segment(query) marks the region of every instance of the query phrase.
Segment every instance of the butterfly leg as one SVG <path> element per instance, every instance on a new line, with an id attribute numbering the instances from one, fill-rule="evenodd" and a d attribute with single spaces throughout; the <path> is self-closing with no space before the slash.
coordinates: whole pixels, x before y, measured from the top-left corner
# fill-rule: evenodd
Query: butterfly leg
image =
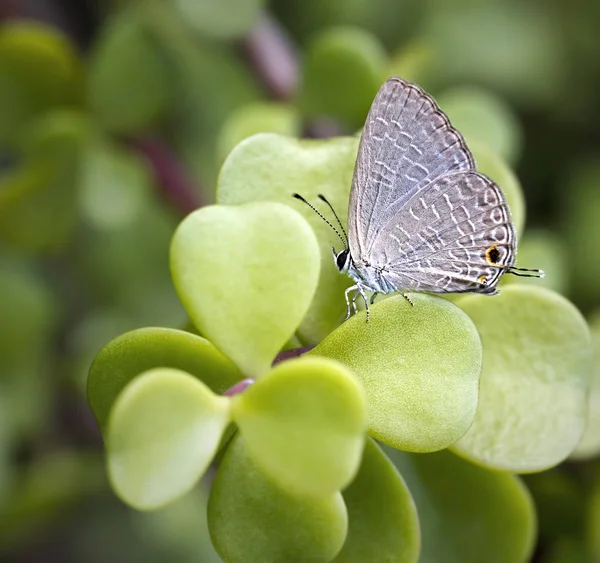
<path id="1" fill-rule="evenodd" d="M 347 288 L 345 292 L 345 298 L 347 305 L 347 314 L 344 320 L 345 321 L 349 319 L 351 315 L 351 307 L 349 297 L 349 293 L 352 291 L 358 292 L 358 285 L 354 285 Z M 353 298 L 353 303 L 356 308 L 355 302 L 356 296 L 356 292 Z"/>
<path id="2" fill-rule="evenodd" d="M 378 292 L 374 292 L 372 295 L 369 303 L 372 305 L 374 304 L 375 299 L 379 293 Z"/>
<path id="3" fill-rule="evenodd" d="M 405 298 L 410 304 L 410 305 L 414 307 L 414 304 L 412 300 L 405 294 L 401 292 L 399 292 L 401 296 Z"/>

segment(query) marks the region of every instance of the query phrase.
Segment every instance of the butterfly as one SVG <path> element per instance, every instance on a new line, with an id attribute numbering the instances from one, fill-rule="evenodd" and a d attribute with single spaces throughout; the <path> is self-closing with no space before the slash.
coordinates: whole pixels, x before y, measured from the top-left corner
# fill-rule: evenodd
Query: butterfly
<path id="1" fill-rule="evenodd" d="M 541 270 L 516 268 L 517 238 L 510 211 L 503 193 L 495 182 L 476 170 L 476 163 L 464 139 L 432 97 L 416 85 L 397 77 L 391 77 L 381 87 L 372 104 L 361 135 L 350 193 L 347 233 L 332 206 L 322 194 L 318 196 L 330 207 L 344 236 L 311 204 L 298 194 L 293 195 L 311 207 L 338 235 L 344 246 L 339 252 L 332 248 L 336 267 L 356 282 L 346 290 L 347 320 L 351 314 L 351 305 L 357 313 L 356 298 L 363 297 L 369 321 L 369 306 L 378 294 L 400 293 L 412 304 L 411 298 L 402 291 L 438 293 L 478 293 L 492 296 L 498 293 L 497 285 L 505 273 L 528 277 L 544 277 Z M 368 302 L 366 291 L 373 293 Z"/>

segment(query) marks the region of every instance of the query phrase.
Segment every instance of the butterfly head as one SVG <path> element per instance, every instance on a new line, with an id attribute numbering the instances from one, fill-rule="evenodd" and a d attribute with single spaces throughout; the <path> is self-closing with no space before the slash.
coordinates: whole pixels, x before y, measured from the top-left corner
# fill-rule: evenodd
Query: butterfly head
<path id="1" fill-rule="evenodd" d="M 349 249 L 345 247 L 341 252 L 337 252 L 333 246 L 332 251 L 334 259 L 336 266 L 341 273 L 347 273 L 349 268 L 351 259 Z"/>

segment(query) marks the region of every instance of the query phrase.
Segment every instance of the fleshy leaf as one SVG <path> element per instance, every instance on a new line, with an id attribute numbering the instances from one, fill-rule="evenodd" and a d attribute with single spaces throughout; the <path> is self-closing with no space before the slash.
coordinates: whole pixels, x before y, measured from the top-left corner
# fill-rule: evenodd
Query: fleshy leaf
<path id="1" fill-rule="evenodd" d="M 280 363 L 242 394 L 236 397 L 232 406 L 232 415 L 244 439 L 249 454 L 266 475 L 286 490 L 309 495 L 326 496 L 344 488 L 352 479 L 358 470 L 364 445 L 366 425 L 366 403 L 363 390 L 352 374 L 343 366 L 327 358 L 304 357 Z"/>
<path id="2" fill-rule="evenodd" d="M 140 510 L 155 509 L 179 497 L 191 489 L 212 461 L 229 420 L 229 400 L 213 394 L 207 386 L 189 374 L 172 368 L 157 368 L 142 374 L 129 383 L 118 397 L 110 413 L 107 436 L 107 463 L 110 480 L 116 492 L 125 502 Z"/>
<path id="3" fill-rule="evenodd" d="M 317 290 L 310 308 L 298 331 L 301 340 L 315 345 L 333 330 L 345 314 L 344 290 L 351 284 L 349 277 L 340 274 L 333 263 L 331 251 L 332 244 L 341 245 L 336 236 L 326 224 L 312 211 L 299 201 L 292 198 L 290 194 L 297 192 L 313 203 L 318 204 L 317 194 L 322 193 L 327 197 L 343 221 L 347 216 L 349 193 L 358 143 L 358 138 L 346 137 L 326 141 L 298 140 L 271 133 L 262 133 L 247 139 L 241 143 L 230 153 L 221 170 L 217 191 L 217 202 L 223 204 L 239 204 L 254 201 L 277 201 L 287 204 L 302 213 L 314 230 L 321 250 L 321 273 Z M 320 208 L 327 214 L 327 208 L 321 203 Z"/>
<path id="4" fill-rule="evenodd" d="M 504 473 L 484 469 L 461 459 L 447 451 L 422 455 L 386 450 L 406 481 L 415 501 L 421 526 L 422 548 L 420 563 L 500 563 L 527 563 L 534 547 L 536 529 L 535 510 L 529 493 L 518 477 Z"/>
<path id="5" fill-rule="evenodd" d="M 485 145 L 492 151 L 499 155 L 509 162 L 514 163 L 520 154 L 522 145 L 522 133 L 519 121 L 510 107 L 500 98 L 489 91 L 472 87 L 462 87 L 450 90 L 437 97 L 437 101 L 442 109 L 447 113 L 453 124 L 469 142 L 473 140 Z"/>
<path id="6" fill-rule="evenodd" d="M 348 535 L 342 550 L 332 563 L 359 563 L 381 561 L 396 563 L 415 563 L 419 561 L 420 541 L 419 521 L 414 503 L 406 484 L 391 462 L 372 439 L 368 439 L 365 447 L 362 464 L 358 474 L 350 486 L 342 492 L 348 512 L 349 524 Z"/>
<path id="7" fill-rule="evenodd" d="M 0 31 L 0 144 L 5 145 L 14 143 L 22 127 L 27 125 L 34 118 L 55 107 L 81 104 L 83 88 L 83 75 L 81 65 L 74 47 L 67 38 L 52 27 L 31 21 L 14 21 L 9 23 L 4 22 Z"/>
<path id="8" fill-rule="evenodd" d="M 302 563 L 309 561 L 316 563 L 329 563 L 340 550 L 347 534 L 348 518 L 342 495 L 338 492 L 321 498 L 292 496 L 286 491 L 277 487 L 261 473 L 251 460 L 242 437 L 238 434 L 227 449 L 212 487 L 208 508 L 209 527 L 214 546 L 225 562 L 232 563 L 246 563 L 250 561 Z"/>
<path id="9" fill-rule="evenodd" d="M 597 312 L 590 321 L 594 359 L 593 373 L 589 395 L 588 411 L 586 428 L 580 441 L 571 456 L 574 459 L 582 460 L 597 456 L 600 452 L 600 312 Z"/>
<path id="10" fill-rule="evenodd" d="M 256 22 L 266 0 L 172 0 L 172 2 L 179 11 L 183 21 L 190 25 L 203 35 L 222 39 L 238 38 L 247 33 Z"/>
<path id="11" fill-rule="evenodd" d="M 87 394 L 89 403 L 100 426 L 104 431 L 110 410 L 115 400 L 124 387 L 139 374 L 153 368 L 164 367 L 176 368 L 197 377 L 215 393 L 222 393 L 242 378 L 241 374 L 230 360 L 224 356 L 209 342 L 203 338 L 183 331 L 163 328 L 145 328 L 128 332 L 111 341 L 98 353 L 91 366 L 87 383 Z"/>
<path id="12" fill-rule="evenodd" d="M 263 132 L 271 132 L 291 136 L 299 136 L 301 124 L 299 116 L 293 106 L 275 102 L 256 102 L 243 106 L 234 112 L 226 121 L 220 133 L 218 144 L 219 159 L 224 160 L 234 147 L 243 140 L 255 134 Z"/>
<path id="13" fill-rule="evenodd" d="M 481 336 L 483 348 L 483 366 L 481 378 L 479 407 L 473 424 L 466 434 L 455 446 L 457 453 L 484 466 L 516 472 L 533 472 L 549 468 L 564 460 L 575 448 L 585 428 L 587 409 L 587 394 L 592 372 L 590 334 L 587 324 L 579 312 L 568 300 L 549 290 L 530 286 L 511 284 L 503 288 L 498 296 L 471 295 L 463 297 L 456 302 L 473 320 Z"/>
<path id="14" fill-rule="evenodd" d="M 157 49 L 142 19 L 134 9 L 127 9 L 106 26 L 96 45 L 90 64 L 89 91 L 90 104 L 97 118 L 106 128 L 118 133 L 134 133 L 149 127 L 167 108 L 172 92 L 172 76 L 168 65 Z"/>
<path id="15" fill-rule="evenodd" d="M 337 118 L 353 128 L 362 127 L 371 103 L 384 79 L 384 71 L 386 64 L 386 54 L 377 37 L 359 28 L 341 27 L 324 31 L 308 44 L 304 59 L 303 73 L 299 95 L 299 104 L 302 111 L 307 117 L 326 116 Z"/>
<path id="16" fill-rule="evenodd" d="M 240 206 L 211 206 L 200 209 L 189 215 L 177 228 L 171 246 L 171 269 L 175 286 L 182 302 L 197 328 L 225 354 L 235 362 L 245 375 L 255 377 L 268 370 L 275 356 L 294 333 L 308 309 L 317 285 L 320 263 L 319 249 L 313 232 L 301 215 L 288 207 L 277 203 L 262 202 Z"/>
<path id="17" fill-rule="evenodd" d="M 525 268 L 535 268 L 543 270 L 545 274 L 545 278 L 527 278 L 508 275 L 502 277 L 502 284 L 518 283 L 545 287 L 563 294 L 567 292 L 569 280 L 569 271 L 567 255 L 567 248 L 564 242 L 564 238 L 556 232 L 541 230 L 526 230 L 523 237 L 518 240 L 518 259 L 519 265 Z"/>
<path id="18" fill-rule="evenodd" d="M 480 143 L 473 142 L 469 144 L 477 163 L 477 170 L 486 175 L 498 184 L 505 196 L 510 209 L 511 214 L 518 236 L 522 233 L 524 227 L 526 214 L 525 201 L 519 181 L 514 173 L 501 157 L 495 153 L 486 146 Z"/>
<path id="19" fill-rule="evenodd" d="M 400 295 L 383 300 L 371 307 L 370 323 L 365 322 L 365 312 L 360 312 L 345 323 L 309 353 L 336 359 L 347 366 L 355 373 L 365 388 L 369 410 L 369 434 L 380 441 L 397 448 L 421 452 L 432 451 L 444 448 L 458 440 L 471 425 L 477 408 L 479 380 L 481 365 L 481 345 L 476 329 L 469 317 L 447 300 L 424 294 L 410 294 L 414 308 Z"/>

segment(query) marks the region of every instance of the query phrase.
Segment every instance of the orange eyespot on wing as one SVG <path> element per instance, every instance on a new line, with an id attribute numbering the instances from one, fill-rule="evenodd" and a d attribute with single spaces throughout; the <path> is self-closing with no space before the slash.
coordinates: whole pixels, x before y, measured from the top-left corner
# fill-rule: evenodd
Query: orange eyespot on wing
<path id="1" fill-rule="evenodd" d="M 498 249 L 498 245 L 492 245 L 486 250 L 485 255 L 486 259 L 490 265 L 497 265 L 500 258 L 501 258 L 501 254 Z"/>

